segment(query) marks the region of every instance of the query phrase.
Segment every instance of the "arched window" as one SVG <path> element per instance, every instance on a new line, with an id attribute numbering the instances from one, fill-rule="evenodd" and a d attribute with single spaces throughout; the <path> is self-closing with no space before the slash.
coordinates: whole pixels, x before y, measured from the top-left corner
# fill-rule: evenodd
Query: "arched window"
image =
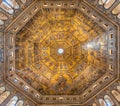
<path id="1" fill-rule="evenodd" d="M 17 102 L 18 98 L 19 97 L 15 96 L 12 98 L 11 99 L 7 104 L 6 106 L 14 106 Z"/>
<path id="2" fill-rule="evenodd" d="M 13 8 L 15 9 L 19 9 L 19 7 L 18 3 L 14 0 L 4 0 L 5 2 Z"/>
<path id="3" fill-rule="evenodd" d="M 10 92 L 8 91 L 6 91 L 0 95 L 0 105 L 10 94 Z"/>
<path id="4" fill-rule="evenodd" d="M 100 0 L 98 1 L 99 5 L 103 5 L 107 0 Z"/>
<path id="5" fill-rule="evenodd" d="M 23 106 L 23 100 L 19 100 L 16 105 L 17 106 Z"/>
<path id="6" fill-rule="evenodd" d="M 120 12 L 117 17 L 120 19 Z"/>
<path id="7" fill-rule="evenodd" d="M 115 98 L 120 102 L 120 93 L 115 90 L 112 90 L 112 93 Z"/>
<path id="8" fill-rule="evenodd" d="M 105 8 L 107 9 L 111 7 L 116 0 L 107 0 L 104 6 L 104 8 Z"/>
<path id="9" fill-rule="evenodd" d="M 107 106 L 113 106 L 114 104 L 110 97 L 107 95 L 104 96 L 105 103 L 106 101 Z"/>
<path id="10" fill-rule="evenodd" d="M 113 5 L 112 4 L 117 0 L 99 0 L 98 4 L 99 2 L 99 5 L 104 5 L 104 8 L 108 9 L 109 8 Z"/>
<path id="11" fill-rule="evenodd" d="M 7 4 L 6 0 L 3 0 L 0 5 L 1 8 L 10 14 L 13 14 L 14 13 L 14 9 L 13 11 L 12 7 L 10 7 L 8 3 Z"/>
<path id="12" fill-rule="evenodd" d="M 119 14 L 120 12 L 120 3 L 113 9 L 112 13 L 115 14 Z"/>
<path id="13" fill-rule="evenodd" d="M 26 3 L 27 0 L 21 0 L 21 1 L 23 4 Z"/>
<path id="14" fill-rule="evenodd" d="M 117 89 L 120 93 L 120 86 L 117 86 Z"/>
<path id="15" fill-rule="evenodd" d="M 0 87 L 0 94 L 4 92 L 5 91 L 5 87 Z"/>
<path id="16" fill-rule="evenodd" d="M 93 103 L 92 106 L 97 106 L 96 103 Z"/>
<path id="17" fill-rule="evenodd" d="M 104 100 L 103 99 L 99 99 L 100 106 L 107 106 Z"/>
<path id="18" fill-rule="evenodd" d="M 0 25 L 4 25 L 4 21 L 2 20 L 0 20 Z"/>

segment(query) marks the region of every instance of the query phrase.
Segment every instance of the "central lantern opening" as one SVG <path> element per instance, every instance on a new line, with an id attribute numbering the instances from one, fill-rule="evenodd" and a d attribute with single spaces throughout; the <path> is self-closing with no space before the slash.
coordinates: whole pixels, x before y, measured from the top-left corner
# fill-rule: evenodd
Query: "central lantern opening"
<path id="1" fill-rule="evenodd" d="M 63 48 L 59 48 L 58 50 L 58 54 L 63 54 L 64 53 L 64 49 Z"/>

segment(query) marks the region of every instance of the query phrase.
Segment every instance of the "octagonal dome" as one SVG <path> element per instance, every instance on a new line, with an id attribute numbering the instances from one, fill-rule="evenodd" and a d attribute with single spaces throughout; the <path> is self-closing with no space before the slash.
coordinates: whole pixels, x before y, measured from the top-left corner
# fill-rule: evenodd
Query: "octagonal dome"
<path id="1" fill-rule="evenodd" d="M 105 30 L 95 22 L 95 27 L 93 30 L 94 24 L 84 13 L 77 9 L 73 8 L 74 9 L 66 9 L 54 10 L 50 9 L 49 11 L 46 9 L 37 13 L 21 30 L 21 31 L 16 34 L 15 43 L 15 47 L 17 48 L 15 52 L 15 61 L 16 59 L 15 70 L 16 74 L 31 86 L 37 90 L 42 94 L 46 94 L 47 95 L 51 94 L 55 95 L 58 94 L 62 94 L 66 95 L 67 94 L 71 95 L 76 94 L 76 95 L 80 94 L 101 77 L 105 75 L 107 72 L 106 68 L 107 64 L 106 65 L 107 57 L 105 56 L 107 53 L 107 42 Z M 94 61 L 90 58 L 95 58 L 95 55 L 99 55 L 105 59 L 99 58 Z M 59 48 L 63 48 L 64 53 L 60 54 L 58 52 Z M 101 67 L 97 68 L 96 66 L 101 64 Z M 91 36 L 91 39 L 88 37 Z M 88 75 L 89 72 L 89 77 Z"/>
<path id="2" fill-rule="evenodd" d="M 25 9 L 23 13 L 22 13 L 9 25 L 5 31 L 5 35 L 4 37 L 6 46 L 4 51 L 5 55 L 5 65 L 4 69 L 6 74 L 5 73 L 5 78 L 9 83 L 17 88 L 21 91 L 27 96 L 30 95 L 33 100 L 39 104 L 67 104 L 65 103 L 83 105 L 97 94 L 97 92 L 101 92 L 106 86 L 110 84 L 118 78 L 119 69 L 119 65 L 118 61 L 119 57 L 118 47 L 119 43 L 118 30 L 118 26 L 112 21 L 108 19 L 102 14 L 94 8 L 87 2 L 83 0 L 84 1 L 41 1 L 35 0 L 31 6 Z M 18 7 L 13 7 L 16 9 Z"/>

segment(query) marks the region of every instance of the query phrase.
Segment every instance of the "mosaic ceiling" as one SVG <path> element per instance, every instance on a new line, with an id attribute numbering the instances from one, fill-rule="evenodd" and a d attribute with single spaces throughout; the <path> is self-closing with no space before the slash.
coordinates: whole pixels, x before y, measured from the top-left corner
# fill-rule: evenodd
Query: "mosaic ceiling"
<path id="1" fill-rule="evenodd" d="M 81 12 L 77 10 L 65 9 L 54 12 L 53 10 L 48 11 L 45 9 L 42 14 L 40 10 L 40 12 L 32 18 L 16 36 L 16 49 L 15 55 L 16 54 L 15 60 L 16 58 L 16 74 L 22 78 L 28 83 L 42 94 L 79 94 L 106 73 L 106 59 L 106 52 L 107 46 L 106 48 L 107 40 L 104 31 L 101 27 L 89 20 L 90 19 Z M 96 44 L 96 50 L 92 48 L 95 44 L 86 44 L 93 39 L 95 39 Z M 94 60 L 93 59 L 98 52 L 104 58 L 98 58 Z M 99 68 L 96 67 L 96 64 L 101 64 Z"/>
<path id="2" fill-rule="evenodd" d="M 68 103 L 83 104 L 95 94 L 113 81 L 117 78 L 117 74 L 119 70 L 117 59 L 119 58 L 117 50 L 118 41 L 117 30 L 116 24 L 111 21 L 107 19 L 100 13 L 92 7 L 88 3 L 84 1 L 68 2 L 61 2 L 51 1 L 47 2 L 39 1 L 34 1 L 15 21 L 5 30 L 6 36 L 4 37 L 6 46 L 5 47 L 5 53 L 10 53 L 5 58 L 5 69 L 7 74 L 5 77 L 9 83 L 20 89 L 20 91 L 24 91 L 27 96 L 32 96 L 31 98 L 39 104 L 44 103 Z"/>

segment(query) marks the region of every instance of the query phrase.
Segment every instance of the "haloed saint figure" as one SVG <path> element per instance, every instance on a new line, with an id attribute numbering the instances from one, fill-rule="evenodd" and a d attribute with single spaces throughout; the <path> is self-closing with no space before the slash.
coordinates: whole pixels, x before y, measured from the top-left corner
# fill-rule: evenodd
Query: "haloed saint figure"
<path id="1" fill-rule="evenodd" d="M 70 92 L 71 88 L 70 85 L 71 87 L 72 82 L 69 76 L 65 74 L 65 75 L 54 76 L 54 82 L 52 79 L 52 82 L 51 82 L 53 86 L 51 87 L 53 88 L 52 91 L 56 94 L 65 94 Z"/>

